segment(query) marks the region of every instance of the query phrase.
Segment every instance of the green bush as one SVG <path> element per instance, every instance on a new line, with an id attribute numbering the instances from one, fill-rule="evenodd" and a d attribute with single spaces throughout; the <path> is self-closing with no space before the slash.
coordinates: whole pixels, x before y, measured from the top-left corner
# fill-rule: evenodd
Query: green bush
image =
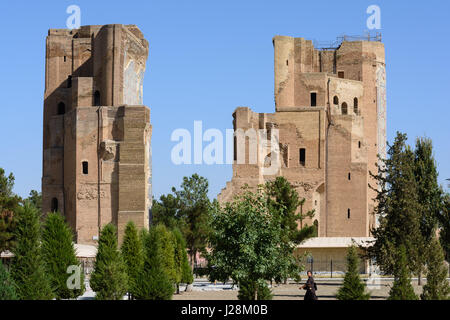
<path id="1" fill-rule="evenodd" d="M 265 281 L 256 281 L 240 280 L 239 285 L 238 300 L 272 300 L 273 295 L 270 289 Z M 255 294 L 256 291 L 256 296 Z"/>
<path id="2" fill-rule="evenodd" d="M 447 300 L 450 293 L 450 289 L 449 284 L 447 278 L 447 267 L 444 262 L 444 253 L 438 239 L 434 237 L 429 245 L 426 257 L 427 267 L 427 283 L 423 288 L 423 292 L 421 296 L 422 300 Z"/>
<path id="3" fill-rule="evenodd" d="M 407 264 L 406 249 L 402 244 L 399 249 L 397 255 L 397 259 L 395 263 L 394 271 L 394 275 L 395 279 L 392 287 L 389 293 L 388 300 L 417 300 L 418 298 L 411 284 L 410 270 L 408 268 Z"/>
<path id="4" fill-rule="evenodd" d="M 176 284 L 178 289 L 180 283 L 192 284 L 193 278 L 192 270 L 189 263 L 188 258 L 186 247 L 186 243 L 181 232 L 177 229 L 173 230 L 175 252 L 175 261 L 177 276 L 177 280 Z"/>
<path id="5" fill-rule="evenodd" d="M 94 266 L 94 271 L 91 276 L 90 283 L 91 287 L 96 294 L 96 299 L 103 300 L 122 300 L 127 291 L 128 278 L 126 271 L 126 267 L 120 252 L 117 247 L 117 237 L 115 225 L 107 224 L 103 228 L 100 235 L 98 249 Z"/>
<path id="6" fill-rule="evenodd" d="M 170 275 L 174 273 L 173 267 L 174 253 L 171 236 L 170 232 L 163 225 L 159 225 L 151 228 L 149 232 L 145 231 L 141 232 L 144 249 L 144 261 L 142 270 L 139 274 L 138 281 L 136 288 L 135 298 L 147 300 L 170 300 L 174 292 L 174 282 Z M 166 268 L 171 265 L 172 271 Z"/>
<path id="7" fill-rule="evenodd" d="M 41 300 L 52 299 L 54 296 L 47 277 L 45 274 L 44 260 L 43 260 L 41 244 L 41 225 L 39 219 L 39 213 L 37 209 L 26 201 L 23 207 L 19 207 L 17 211 L 17 222 L 15 230 L 16 245 L 12 249 L 14 256 L 11 268 L 11 276 L 15 283 L 18 298 L 22 300 Z"/>
<path id="8" fill-rule="evenodd" d="M 125 264 L 127 268 L 128 280 L 128 292 L 131 299 L 133 299 L 137 290 L 136 288 L 139 280 L 139 273 L 142 271 L 144 259 L 143 252 L 143 247 L 142 242 L 135 225 L 132 221 L 127 223 L 125 230 L 124 239 L 121 248 L 122 255 L 124 259 Z"/>
<path id="9" fill-rule="evenodd" d="M 58 213 L 50 213 L 46 218 L 42 235 L 42 250 L 45 263 L 46 271 L 52 289 L 56 299 L 73 299 L 83 294 L 84 290 L 84 275 L 81 271 L 80 263 L 76 257 L 76 252 L 72 240 L 73 236 L 72 231 L 65 221 L 63 216 Z M 72 275 L 67 273 L 69 266 L 75 266 L 79 268 L 80 275 L 79 282 L 79 288 L 71 289 L 68 286 L 68 278 Z"/>
<path id="10" fill-rule="evenodd" d="M 17 296 L 14 283 L 10 276 L 9 272 L 6 269 L 0 261 L 0 300 L 17 300 Z"/>
<path id="11" fill-rule="evenodd" d="M 371 297 L 369 293 L 365 293 L 366 287 L 365 283 L 362 282 L 360 278 L 358 268 L 359 270 L 360 260 L 358 255 L 356 246 L 353 245 L 348 248 L 347 259 L 347 271 L 344 278 L 343 286 L 338 290 L 337 297 L 338 300 L 367 300 Z"/>

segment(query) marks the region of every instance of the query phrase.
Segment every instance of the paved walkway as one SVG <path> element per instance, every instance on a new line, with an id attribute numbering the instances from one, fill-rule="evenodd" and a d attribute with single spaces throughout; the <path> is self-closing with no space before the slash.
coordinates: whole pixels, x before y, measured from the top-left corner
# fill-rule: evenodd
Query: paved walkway
<path id="1" fill-rule="evenodd" d="M 238 288 L 230 283 L 223 284 L 219 283 L 214 284 L 204 279 L 195 279 L 193 286 L 192 292 L 184 292 L 185 286 L 180 287 L 180 294 L 174 294 L 173 300 L 237 300 Z M 301 285 L 290 280 L 287 284 L 273 285 L 272 291 L 274 295 L 273 300 L 302 300 L 306 291 L 298 289 Z M 342 284 L 344 278 L 316 278 L 317 287 L 318 285 L 317 295 L 320 300 L 335 300 L 337 291 Z M 393 282 L 393 278 L 376 278 L 367 284 L 367 288 L 371 295 L 371 300 L 383 300 L 388 297 L 390 288 Z M 83 296 L 77 299 L 88 300 L 94 299 L 95 294 L 90 288 L 88 283 L 86 283 L 87 290 Z M 413 279 L 412 283 L 415 291 L 419 296 L 422 292 L 422 286 L 417 286 L 417 279 Z M 423 284 L 427 281 L 423 278 Z"/>
<path id="2" fill-rule="evenodd" d="M 238 291 L 236 287 L 232 288 L 230 284 L 220 284 L 215 285 L 203 279 L 196 279 L 192 292 L 182 292 L 178 296 L 176 293 L 173 297 L 174 300 L 236 300 Z M 302 285 L 290 281 L 287 285 L 274 285 L 272 289 L 274 295 L 273 300 L 303 300 L 305 291 L 298 288 Z M 318 298 L 322 300 L 335 300 L 337 291 L 342 284 L 343 279 L 329 278 L 315 279 L 318 287 L 317 294 Z M 388 297 L 390 288 L 393 282 L 392 278 L 377 278 L 367 285 L 368 292 L 371 292 L 371 299 L 376 300 L 383 300 Z M 416 294 L 422 293 L 422 286 L 417 286 L 417 280 L 413 280 L 412 284 L 415 290 Z"/>

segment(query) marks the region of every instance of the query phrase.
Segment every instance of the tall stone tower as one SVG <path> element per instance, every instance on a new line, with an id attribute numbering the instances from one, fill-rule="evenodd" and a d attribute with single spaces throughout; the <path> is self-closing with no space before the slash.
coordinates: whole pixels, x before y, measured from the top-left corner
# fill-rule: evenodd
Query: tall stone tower
<path id="1" fill-rule="evenodd" d="M 238 107 L 233 114 L 234 129 L 249 129 L 266 130 L 279 129 L 279 152 L 280 166 L 275 174 L 265 176 L 261 169 L 273 155 L 258 154 L 258 162 L 254 164 L 249 163 L 250 152 L 247 140 L 243 149 L 236 148 L 235 161 L 239 156 L 239 150 L 244 150 L 246 163 L 234 163 L 232 179 L 217 197 L 220 202 L 230 201 L 234 195 L 240 192 L 244 184 L 254 187 L 278 176 L 285 176 L 306 201 L 303 211 L 315 209 L 315 217 L 309 223 L 318 223 L 319 237 L 369 237 L 371 229 L 376 223 L 373 213 L 375 193 L 368 187 L 369 182 L 373 187 L 369 172 L 376 173 L 377 154 L 385 155 L 386 122 L 385 65 L 384 45 L 377 39 L 350 41 L 342 40 L 336 48 L 315 49 L 311 40 L 283 36 L 273 37 L 275 80 L 275 113 L 255 113 L 247 107 Z"/>
<path id="2" fill-rule="evenodd" d="M 74 30 L 50 29 L 46 41 L 46 73 L 43 130 L 43 175 L 42 180 L 43 212 L 57 211 L 62 212 L 75 232 L 77 242 L 85 244 L 94 243 L 102 226 L 112 222 L 118 227 L 120 241 L 126 224 L 131 219 L 139 227 L 148 227 L 151 202 L 151 140 L 150 109 L 143 105 L 143 80 L 148 52 L 148 43 L 139 29 L 133 25 L 114 24 L 101 26 L 84 26 Z"/>

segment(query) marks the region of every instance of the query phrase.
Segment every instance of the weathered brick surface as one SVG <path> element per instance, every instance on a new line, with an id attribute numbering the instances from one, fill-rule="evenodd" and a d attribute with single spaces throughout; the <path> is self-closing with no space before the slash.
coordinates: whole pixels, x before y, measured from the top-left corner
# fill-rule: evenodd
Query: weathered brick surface
<path id="1" fill-rule="evenodd" d="M 44 105 L 43 170 L 42 186 L 43 200 L 43 211 L 48 212 L 56 208 L 64 214 L 75 233 L 77 243 L 93 243 L 101 227 L 112 222 L 118 226 L 120 241 L 125 224 L 132 219 L 139 227 L 148 227 L 149 211 L 151 204 L 151 192 L 149 183 L 151 175 L 150 150 L 151 133 L 150 110 L 142 104 L 142 84 L 148 52 L 148 43 L 135 25 L 83 26 L 77 30 L 51 29 L 46 40 L 46 85 Z M 83 162 L 87 162 L 87 173 L 83 172 Z"/>
<path id="2" fill-rule="evenodd" d="M 280 156 L 281 166 L 275 175 L 263 175 L 261 169 L 264 162 L 249 165 L 252 152 L 246 139 L 244 154 L 240 154 L 239 147 L 245 142 L 238 140 L 236 159 L 245 159 L 245 164 L 234 163 L 232 179 L 217 197 L 221 203 L 230 201 L 247 183 L 251 188 L 281 175 L 287 178 L 306 201 L 303 210 L 315 209 L 316 213 L 314 219 L 319 223 L 319 237 L 367 237 L 375 223 L 373 216 L 374 194 L 368 187 L 368 183 L 374 183 L 370 178 L 369 171 L 376 173 L 377 153 L 384 154 L 385 128 L 385 80 L 384 45 L 380 42 L 362 41 L 344 42 L 335 50 L 316 50 L 310 40 L 277 35 L 273 40 L 274 46 L 275 90 L 275 113 L 256 113 L 246 107 L 238 107 L 233 114 L 235 130 L 252 128 L 270 131 L 273 127 L 279 129 Z M 300 148 L 306 149 L 306 160 L 303 166 L 300 162 Z M 316 93 L 316 106 L 311 106 L 311 93 Z M 344 102 L 347 106 L 347 115 L 343 111 Z"/>

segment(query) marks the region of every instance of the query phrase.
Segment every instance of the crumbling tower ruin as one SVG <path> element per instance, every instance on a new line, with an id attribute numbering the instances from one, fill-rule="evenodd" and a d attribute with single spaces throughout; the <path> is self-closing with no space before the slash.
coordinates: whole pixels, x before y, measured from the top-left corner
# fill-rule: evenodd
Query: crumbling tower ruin
<path id="1" fill-rule="evenodd" d="M 148 52 L 148 43 L 139 29 L 133 25 L 114 24 L 101 26 L 83 26 L 77 30 L 50 29 L 46 42 L 46 72 L 43 133 L 43 175 L 42 180 L 43 212 L 57 211 L 62 212 L 74 231 L 78 243 L 92 244 L 97 238 L 101 227 L 112 222 L 117 226 L 120 240 L 126 223 L 131 219 L 139 227 L 148 227 L 151 202 L 151 140 L 150 109 L 143 105 L 143 80 Z"/>
<path id="2" fill-rule="evenodd" d="M 256 113 L 247 107 L 238 107 L 233 114 L 234 130 L 261 129 L 269 131 L 274 128 L 279 129 L 279 156 L 281 166 L 275 175 L 263 176 L 261 166 L 267 161 L 263 159 L 256 164 L 234 162 L 232 179 L 217 197 L 220 202 L 230 201 L 235 194 L 239 193 L 245 184 L 254 187 L 282 174 L 294 185 L 300 196 L 307 199 L 302 212 L 315 208 L 316 215 L 312 220 L 317 220 L 319 237 L 369 237 L 371 229 L 376 223 L 373 213 L 375 193 L 367 185 L 372 182 L 368 171 L 376 173 L 377 154 L 385 156 L 386 121 L 385 60 L 384 45 L 378 39 L 360 39 L 351 42 L 344 38 L 336 48 L 316 49 L 312 41 L 285 36 L 273 37 L 275 80 L 275 113 Z M 245 151 L 245 159 L 249 158 L 249 148 L 246 140 Z M 235 154 L 235 160 L 240 156 Z"/>

